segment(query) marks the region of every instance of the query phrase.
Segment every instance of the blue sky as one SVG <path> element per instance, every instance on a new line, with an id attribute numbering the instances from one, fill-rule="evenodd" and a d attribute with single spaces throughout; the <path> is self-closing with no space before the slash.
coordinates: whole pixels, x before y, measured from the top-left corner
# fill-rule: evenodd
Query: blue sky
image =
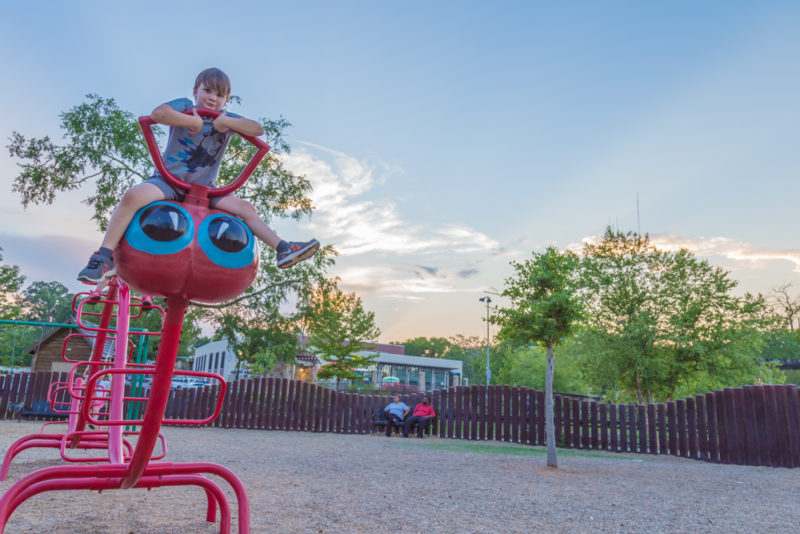
<path id="1" fill-rule="evenodd" d="M 0 93 L 4 111 L 0 134 L 5 143 L 14 129 L 28 136 L 58 135 L 58 113 L 82 102 L 86 92 L 111 97 L 134 114 L 146 114 L 163 101 L 190 95 L 195 74 L 209 65 L 225 69 L 243 103 L 234 110 L 247 116 L 284 117 L 293 124 L 286 135 L 294 150 L 285 163 L 312 180 L 316 210 L 310 221 L 275 223 L 280 234 L 291 240 L 314 236 L 342 251 L 334 273 L 375 312 L 384 342 L 417 336 L 486 335 L 480 295 L 502 287 L 512 262 L 546 246 L 575 247 L 611 226 L 649 233 L 663 247 L 685 246 L 732 272 L 743 290 L 766 292 L 775 285 L 791 281 L 800 291 L 800 248 L 796 237 L 800 130 L 800 5 L 796 2 L 233 2 L 223 10 L 221 2 L 59 2 L 5 3 L 0 10 L 0 58 L 5 68 Z M 53 205 L 22 208 L 10 188 L 16 164 L 0 151 L 0 243 L 6 261 L 20 265 L 30 280 L 59 280 L 75 291 L 83 287 L 72 279 L 101 239 L 81 201 L 89 190 L 62 195 Z"/>

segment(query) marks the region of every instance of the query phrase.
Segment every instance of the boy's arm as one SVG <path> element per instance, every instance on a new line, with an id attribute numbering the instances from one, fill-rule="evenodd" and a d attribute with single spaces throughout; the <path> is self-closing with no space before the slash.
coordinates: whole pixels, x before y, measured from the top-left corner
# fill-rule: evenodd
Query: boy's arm
<path id="1" fill-rule="evenodd" d="M 241 117 L 234 117 L 223 112 L 218 118 L 214 120 L 213 125 L 217 131 L 224 132 L 229 129 L 241 134 L 253 137 L 262 135 L 264 131 L 261 125 L 255 121 Z"/>
<path id="2" fill-rule="evenodd" d="M 187 115 L 174 109 L 170 104 L 166 103 L 157 107 L 151 114 L 151 118 L 158 123 L 170 126 L 185 127 L 193 135 L 201 131 L 203 124 L 202 118 L 194 110 L 193 115 Z"/>

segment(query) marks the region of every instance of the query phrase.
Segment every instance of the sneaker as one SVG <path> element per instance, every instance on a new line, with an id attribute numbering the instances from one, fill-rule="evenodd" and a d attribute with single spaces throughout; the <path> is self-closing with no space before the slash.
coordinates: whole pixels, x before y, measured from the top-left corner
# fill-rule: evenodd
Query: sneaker
<path id="1" fill-rule="evenodd" d="M 115 271 L 113 259 L 96 252 L 90 258 L 88 264 L 78 275 L 78 280 L 87 283 L 96 284 L 115 275 Z"/>
<path id="2" fill-rule="evenodd" d="M 320 244 L 315 238 L 307 242 L 288 242 L 285 247 L 281 248 L 277 251 L 277 267 L 283 269 L 288 268 L 299 262 L 309 258 L 314 255 L 319 248 Z"/>

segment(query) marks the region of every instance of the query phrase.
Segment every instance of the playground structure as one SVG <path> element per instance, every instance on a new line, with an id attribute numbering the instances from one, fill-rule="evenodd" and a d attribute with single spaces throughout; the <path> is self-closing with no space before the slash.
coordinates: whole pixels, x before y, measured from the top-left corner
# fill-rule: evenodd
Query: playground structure
<path id="1" fill-rule="evenodd" d="M 166 441 L 160 432 L 162 424 L 204 425 L 218 416 L 225 393 L 225 380 L 216 373 L 174 370 L 184 315 L 191 299 L 212 304 L 232 299 L 251 285 L 258 267 L 258 248 L 251 231 L 238 218 L 208 207 L 210 198 L 229 194 L 243 185 L 270 148 L 261 139 L 241 135 L 258 149 L 236 180 L 226 187 L 214 188 L 182 182 L 166 169 L 152 131 L 153 119 L 141 116 L 139 121 L 156 168 L 167 181 L 186 192 L 183 202 L 159 201 L 144 207 L 135 215 L 115 253 L 118 276 L 98 285 L 92 292 L 77 294 L 72 304 L 80 327 L 91 334 L 79 333 L 69 335 L 91 337 L 95 343 L 89 362 L 68 359 L 65 340 L 61 358 L 72 364 L 67 381 L 52 383 L 47 398 L 54 412 L 69 415 L 67 422 L 46 422 L 39 433 L 19 438 L 7 451 L 0 472 L 0 479 L 5 479 L 14 456 L 32 447 L 58 448 L 62 459 L 71 464 L 40 469 L 15 482 L 0 499 L 0 533 L 19 504 L 39 493 L 56 490 L 102 490 L 192 485 L 202 487 L 207 497 L 206 521 L 215 522 L 217 507 L 220 511 L 220 533 L 227 534 L 231 531 L 231 507 L 219 485 L 205 476 L 211 473 L 229 483 L 237 498 L 239 534 L 249 534 L 249 507 L 245 488 L 234 472 L 214 463 L 172 463 L 161 461 L 166 455 Z M 172 381 L 174 375 L 212 379 L 221 385 L 213 414 L 201 419 L 163 419 Z M 132 335 L 162 335 L 155 365 L 132 362 L 133 344 L 128 338 Z M 152 309 L 163 315 L 161 332 L 130 332 L 129 321 Z M 153 378 L 147 395 L 135 390 L 126 394 L 126 376 Z M 132 297 L 131 288 L 145 295 L 166 297 L 166 309 L 153 305 L 149 297 Z M 108 340 L 114 343 L 114 360 L 103 361 L 103 349 Z M 217 118 L 218 111 L 196 110 L 204 118 Z M 49 427 L 66 424 L 66 430 L 50 434 Z M 75 454 L 79 450 L 104 452 L 94 456 Z M 89 317 L 97 317 L 97 326 L 87 323 Z M 102 307 L 100 312 L 91 310 L 93 305 Z"/>

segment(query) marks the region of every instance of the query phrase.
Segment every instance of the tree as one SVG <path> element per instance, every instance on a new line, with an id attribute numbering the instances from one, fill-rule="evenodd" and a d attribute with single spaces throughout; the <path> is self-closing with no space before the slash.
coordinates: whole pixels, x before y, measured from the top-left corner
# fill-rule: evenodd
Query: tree
<path id="1" fill-rule="evenodd" d="M 462 379 L 468 381 L 468 383 L 475 384 L 481 377 L 485 376 L 485 345 L 479 336 L 474 336 L 466 337 L 462 335 L 457 335 L 448 339 L 451 345 L 444 357 L 448 359 L 457 360 L 462 362 Z"/>
<path id="2" fill-rule="evenodd" d="M 740 385 L 744 377 L 767 376 L 760 365 L 761 333 L 766 326 L 766 305 L 762 297 L 747 295 L 739 298 L 732 293 L 737 284 L 726 271 L 696 258 L 686 249 L 670 252 L 659 250 L 651 244 L 648 236 L 607 230 L 601 243 L 585 245 L 582 270 L 587 308 L 587 328 L 581 340 L 592 357 L 588 359 L 587 378 L 616 395 L 634 396 L 637 402 L 674 399 L 678 394 L 693 394 L 706 391 L 692 388 L 720 387 Z"/>
<path id="3" fill-rule="evenodd" d="M 378 354 L 364 355 L 359 353 L 375 348 L 375 344 L 371 343 L 381 334 L 374 321 L 374 312 L 368 312 L 364 309 L 360 298 L 353 293 L 345 294 L 336 285 L 336 281 L 329 281 L 322 284 L 310 295 L 304 309 L 304 316 L 306 321 L 310 348 L 323 359 L 328 362 L 318 373 L 319 379 L 336 378 L 337 390 L 342 379 L 353 380 L 358 378 L 354 370 L 372 365 Z"/>
<path id="4" fill-rule="evenodd" d="M 490 384 L 505 384 L 500 375 L 501 370 L 517 348 L 517 346 L 506 341 L 495 339 L 490 346 L 490 358 L 489 363 L 491 371 L 490 376 Z M 471 383 L 477 384 L 481 383 L 485 383 L 486 371 L 486 348 L 485 341 L 481 341 L 479 346 L 476 346 L 473 350 L 473 356 L 471 362 L 471 371 L 474 378 Z"/>
<path id="5" fill-rule="evenodd" d="M 4 264 L 0 264 L 0 318 L 7 319 L 14 319 L 18 318 L 21 311 L 18 293 L 24 282 L 25 278 L 21 273 L 19 267 L 15 265 Z M 2 254 L 0 254 L 0 260 L 2 260 Z M 0 248 L 1 253 L 3 248 Z"/>
<path id="6" fill-rule="evenodd" d="M 96 190 L 84 201 L 94 209 L 93 219 L 104 231 L 110 215 L 128 188 L 151 175 L 154 169 L 135 115 L 121 109 L 114 100 L 90 94 L 83 103 L 61 114 L 62 143 L 55 142 L 49 136 L 29 138 L 14 131 L 8 149 L 11 157 L 17 159 L 21 171 L 14 179 L 13 189 L 20 194 L 23 205 L 51 203 L 59 192 L 73 190 L 94 181 Z M 325 275 L 325 271 L 333 264 L 334 250 L 329 246 L 322 248 L 313 259 L 286 271 L 276 268 L 274 251 L 262 246 L 260 267 L 256 280 L 243 296 L 223 305 L 203 306 L 205 319 L 218 327 L 226 325 L 232 340 L 248 335 L 252 340 L 268 338 L 249 334 L 248 329 L 266 325 L 280 314 L 280 307 L 304 292 Z M 310 182 L 303 176 L 295 174 L 284 167 L 282 155 L 291 151 L 282 134 L 290 125 L 285 119 L 271 120 L 260 118 L 271 150 L 254 171 L 245 185 L 236 191 L 236 195 L 253 203 L 261 218 L 269 223 L 276 218 L 301 218 L 311 213 Z M 217 185 L 232 183 L 250 159 L 256 148 L 238 136 L 233 136 L 221 164 Z M 248 345 L 247 351 L 263 352 L 268 347 Z M 155 127 L 156 137 L 163 137 L 163 129 Z M 231 97 L 231 105 L 237 105 L 239 98 Z M 237 317 L 242 330 L 237 329 Z"/>
<path id="7" fill-rule="evenodd" d="M 393 341 L 392 344 L 404 345 L 405 350 L 405 354 L 434 358 L 444 358 L 446 354 L 453 344 L 444 338 L 438 337 L 424 338 L 426 337 L 416 337 L 418 338 L 409 339 L 405 341 Z"/>
<path id="8" fill-rule="evenodd" d="M 18 266 L 4 263 L 0 263 L 0 319 L 12 320 L 20 319 L 22 311 L 21 300 L 19 292 L 25 280 Z M 20 355 L 22 351 L 20 347 L 27 347 L 35 338 L 36 328 L 13 325 L 0 325 L 0 365 L 10 365 L 13 359 L 15 365 L 19 365 L 21 361 Z M 2 260 L 2 248 L 0 248 L 0 260 Z"/>
<path id="9" fill-rule="evenodd" d="M 266 319 L 262 314 L 223 314 L 219 319 L 221 337 L 227 340 L 237 356 L 238 361 L 247 364 L 254 373 L 266 375 L 271 372 L 274 377 L 288 378 L 291 365 L 295 363 L 300 344 L 297 334 L 297 322 L 275 313 L 270 319 Z"/>
<path id="10" fill-rule="evenodd" d="M 515 272 L 514 277 L 507 279 L 502 295 L 511 300 L 511 307 L 500 309 L 496 320 L 502 327 L 497 337 L 525 346 L 538 344 L 546 347 L 547 363 L 545 382 L 545 415 L 547 450 L 547 466 L 557 468 L 553 401 L 554 347 L 564 341 L 573 331 L 582 314 L 582 307 L 578 296 L 579 284 L 577 255 L 569 251 L 561 252 L 553 247 L 548 247 L 544 253 L 534 253 L 532 259 L 521 262 L 512 262 Z"/>
<path id="11" fill-rule="evenodd" d="M 24 317 L 28 320 L 46 322 L 64 322 L 69 321 L 72 315 L 72 304 L 73 296 L 64 285 L 56 281 L 47 282 L 35 281 L 28 286 L 22 293 L 24 312 Z"/>
<path id="12" fill-rule="evenodd" d="M 800 326 L 798 319 L 800 316 L 800 296 L 791 295 L 791 283 L 784 283 L 772 289 L 770 296 L 774 310 L 786 321 L 786 325 L 790 331 L 794 331 L 796 325 Z"/>

